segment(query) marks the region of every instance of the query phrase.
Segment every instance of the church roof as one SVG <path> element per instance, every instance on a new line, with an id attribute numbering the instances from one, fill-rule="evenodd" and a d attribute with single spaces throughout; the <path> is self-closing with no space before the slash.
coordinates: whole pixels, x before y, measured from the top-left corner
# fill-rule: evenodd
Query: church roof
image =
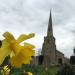
<path id="1" fill-rule="evenodd" d="M 57 50 L 55 51 L 63 55 L 65 54 Z"/>

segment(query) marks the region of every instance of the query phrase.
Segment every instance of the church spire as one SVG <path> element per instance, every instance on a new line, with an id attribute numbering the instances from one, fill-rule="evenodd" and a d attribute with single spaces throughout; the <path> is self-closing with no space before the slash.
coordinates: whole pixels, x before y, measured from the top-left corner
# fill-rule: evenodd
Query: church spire
<path id="1" fill-rule="evenodd" d="M 52 23 L 52 18 L 51 11 L 50 9 L 50 14 L 49 21 L 48 25 L 47 36 L 53 35 Z"/>

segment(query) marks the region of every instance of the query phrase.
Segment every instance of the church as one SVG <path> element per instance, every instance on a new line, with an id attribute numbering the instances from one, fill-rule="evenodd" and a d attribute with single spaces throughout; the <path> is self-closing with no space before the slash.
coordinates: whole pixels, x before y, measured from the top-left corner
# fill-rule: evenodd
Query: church
<path id="1" fill-rule="evenodd" d="M 47 66 L 56 64 L 60 64 L 64 63 L 64 54 L 59 51 L 56 49 L 55 38 L 53 35 L 53 29 L 52 24 L 52 20 L 51 11 L 50 13 L 49 21 L 48 25 L 47 36 L 44 37 L 44 42 L 42 48 L 42 55 L 44 56 L 43 60 L 43 64 Z"/>
<path id="2" fill-rule="evenodd" d="M 47 32 L 47 36 L 44 37 L 44 42 L 42 46 L 41 56 L 38 56 L 33 59 L 33 63 L 36 64 L 38 62 L 40 62 L 40 64 L 48 67 L 48 66 L 53 65 L 60 65 L 61 63 L 61 65 L 65 63 L 68 63 L 69 61 L 65 56 L 64 58 L 64 54 L 56 49 L 55 38 L 53 35 L 53 31 L 52 22 L 52 17 L 51 12 L 50 10 L 50 15 L 49 19 Z"/>

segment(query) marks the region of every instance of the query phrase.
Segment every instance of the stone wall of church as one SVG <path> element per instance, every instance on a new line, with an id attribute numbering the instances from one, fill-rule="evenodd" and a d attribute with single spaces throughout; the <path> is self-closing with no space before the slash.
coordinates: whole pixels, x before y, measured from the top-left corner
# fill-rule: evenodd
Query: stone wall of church
<path id="1" fill-rule="evenodd" d="M 64 64 L 64 54 L 57 50 L 56 51 L 56 63 L 57 65 L 62 64 Z"/>

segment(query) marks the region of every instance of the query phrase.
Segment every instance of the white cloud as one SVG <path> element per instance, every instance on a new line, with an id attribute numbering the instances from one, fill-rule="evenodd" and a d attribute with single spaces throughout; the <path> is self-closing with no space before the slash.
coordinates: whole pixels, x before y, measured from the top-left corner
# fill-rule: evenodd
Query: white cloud
<path id="1" fill-rule="evenodd" d="M 74 41 L 75 39 L 74 40 L 75 32 L 75 15 L 74 17 L 75 11 L 75 2 L 72 0 L 65 0 L 67 1 L 61 0 L 0 0 L 0 37 L 2 40 L 2 36 L 3 32 L 8 31 L 12 32 L 16 37 L 21 34 L 24 33 L 28 33 L 32 32 L 36 33 L 36 37 L 32 40 L 31 39 L 31 43 L 36 44 L 37 49 L 38 48 L 42 47 L 43 39 L 44 36 L 46 36 L 47 29 L 49 16 L 50 10 L 51 7 L 52 9 L 53 25 L 54 35 L 56 39 L 57 49 L 65 53 L 67 55 L 65 56 L 70 56 L 72 54 L 72 50 L 75 45 Z"/>

